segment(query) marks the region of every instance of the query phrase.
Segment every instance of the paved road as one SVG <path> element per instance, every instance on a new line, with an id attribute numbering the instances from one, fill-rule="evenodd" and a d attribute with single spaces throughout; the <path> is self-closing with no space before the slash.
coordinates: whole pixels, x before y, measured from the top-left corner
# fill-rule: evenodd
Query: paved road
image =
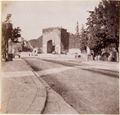
<path id="1" fill-rule="evenodd" d="M 108 70 L 93 68 L 90 67 L 83 64 L 79 65 L 80 64 L 73 64 L 66 62 L 46 60 L 42 60 L 37 58 L 25 58 L 25 59 L 31 66 L 40 76 L 42 78 L 58 93 L 63 97 L 65 101 L 81 114 L 86 114 L 90 113 L 91 114 L 95 113 L 104 114 L 102 113 L 109 114 L 115 114 L 119 112 L 119 83 L 118 72 L 113 71 L 113 72 L 108 71 L 109 67 L 108 66 Z"/>

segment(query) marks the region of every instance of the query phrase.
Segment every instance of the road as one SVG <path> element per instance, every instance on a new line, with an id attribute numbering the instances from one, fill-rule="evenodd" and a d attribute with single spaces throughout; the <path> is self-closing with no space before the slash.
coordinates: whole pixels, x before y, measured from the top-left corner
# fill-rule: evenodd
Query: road
<path id="1" fill-rule="evenodd" d="M 63 61 L 59 61 L 47 60 L 36 58 L 32 58 L 28 57 L 30 58 L 24 58 L 29 65 L 39 74 L 39 77 L 46 81 L 52 89 L 62 96 L 65 101 L 75 109 L 78 113 L 83 114 L 89 114 L 87 113 L 94 114 L 92 113 L 99 114 L 117 114 L 119 111 L 119 81 L 118 72 L 106 70 L 104 69 L 92 68 L 84 64 L 77 63 L 73 64 Z"/>

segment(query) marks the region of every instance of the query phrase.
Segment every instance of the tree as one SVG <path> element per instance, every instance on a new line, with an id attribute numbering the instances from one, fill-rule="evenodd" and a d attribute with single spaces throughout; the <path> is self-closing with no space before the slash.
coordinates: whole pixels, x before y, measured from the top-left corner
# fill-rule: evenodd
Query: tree
<path id="1" fill-rule="evenodd" d="M 87 45 L 87 41 L 88 37 L 87 36 L 87 32 L 84 27 L 85 26 L 82 26 L 80 36 L 80 48 L 81 50 L 85 50 Z"/>
<path id="2" fill-rule="evenodd" d="M 10 40 L 14 42 L 15 42 L 19 41 L 16 39 L 21 36 L 20 33 L 21 29 L 18 27 L 14 29 L 13 30 L 13 25 L 10 21 L 10 19 L 12 15 L 10 14 L 8 14 L 5 21 L 2 23 L 2 59 L 6 60 L 4 61 L 8 60 L 9 56 L 8 58 L 8 41 Z"/>
<path id="3" fill-rule="evenodd" d="M 103 0 L 103 4 L 104 10 L 103 14 L 104 18 L 104 24 L 105 28 L 104 28 L 106 36 L 105 42 L 107 43 L 105 45 L 112 43 L 115 43 L 116 46 L 115 47 L 117 50 L 118 52 L 119 38 L 119 15 L 120 1 L 111 1 L 111 0 L 109 1 Z"/>
<path id="4" fill-rule="evenodd" d="M 14 28 L 12 34 L 12 41 L 16 43 L 17 41 L 18 43 L 18 38 L 21 37 L 21 33 L 20 35 L 21 30 L 20 27 L 16 27 L 18 28 Z"/>
<path id="5" fill-rule="evenodd" d="M 103 48 L 107 47 L 113 43 L 115 44 L 115 48 L 118 49 L 119 39 L 119 10 L 120 2 L 116 1 L 107 0 L 103 0 L 103 1 L 99 3 L 98 7 L 95 7 L 94 11 L 89 11 L 90 14 L 86 24 L 87 25 L 88 39 L 88 46 L 92 49 L 93 49 L 96 54 Z"/>
<path id="6" fill-rule="evenodd" d="M 11 14 L 8 14 L 5 21 L 2 23 L 2 59 L 4 59 L 6 61 L 8 57 L 8 40 L 11 39 L 12 39 L 12 34 L 13 26 L 11 22 L 10 23 Z"/>

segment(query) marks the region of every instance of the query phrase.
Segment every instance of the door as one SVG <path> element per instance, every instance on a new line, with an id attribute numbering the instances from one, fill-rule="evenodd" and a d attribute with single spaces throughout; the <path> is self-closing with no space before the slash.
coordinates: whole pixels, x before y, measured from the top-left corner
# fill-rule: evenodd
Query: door
<path id="1" fill-rule="evenodd" d="M 47 43 L 47 53 L 52 53 L 53 49 L 52 40 L 49 40 Z"/>

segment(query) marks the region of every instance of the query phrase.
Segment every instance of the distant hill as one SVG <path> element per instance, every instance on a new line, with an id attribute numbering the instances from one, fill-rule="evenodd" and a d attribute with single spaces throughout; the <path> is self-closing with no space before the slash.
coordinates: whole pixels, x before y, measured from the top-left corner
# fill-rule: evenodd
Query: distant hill
<path id="1" fill-rule="evenodd" d="M 40 38 L 29 40 L 29 42 L 33 48 L 41 48 L 42 46 L 42 36 L 38 37 Z"/>

